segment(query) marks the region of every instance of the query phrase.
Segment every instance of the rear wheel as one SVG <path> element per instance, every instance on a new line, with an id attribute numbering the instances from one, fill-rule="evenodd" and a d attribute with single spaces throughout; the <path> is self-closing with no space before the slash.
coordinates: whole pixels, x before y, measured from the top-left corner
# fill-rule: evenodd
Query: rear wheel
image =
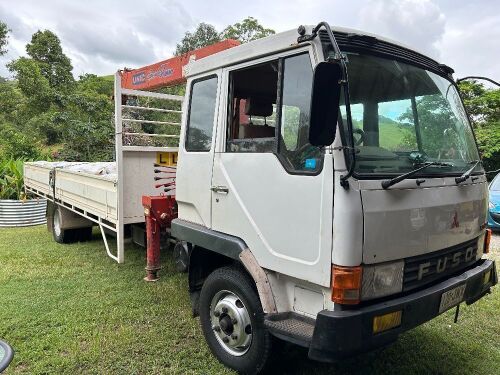
<path id="1" fill-rule="evenodd" d="M 201 327 L 210 349 L 221 363 L 237 371 L 247 374 L 256 374 L 262 371 L 266 365 L 271 351 L 271 337 L 264 324 L 261 304 L 253 283 L 245 272 L 235 267 L 223 267 L 212 272 L 205 281 L 202 288 L 199 302 Z"/>
<path id="2" fill-rule="evenodd" d="M 89 241 L 92 239 L 92 227 L 84 227 L 80 228 L 74 229 L 76 231 L 75 240 L 80 242 L 84 242 Z"/>
<path id="3" fill-rule="evenodd" d="M 53 237 L 56 242 L 61 244 L 73 242 L 75 235 L 74 230 L 66 229 L 61 229 L 62 223 L 62 215 L 60 207 L 56 207 L 52 216 L 52 231 Z"/>
<path id="4" fill-rule="evenodd" d="M 67 229 L 62 229 L 62 213 L 60 207 L 56 207 L 51 217 L 52 221 L 52 232 L 54 240 L 58 243 L 64 244 L 71 243 L 79 241 L 81 242 L 88 241 L 92 238 L 92 226 L 86 227 Z"/>

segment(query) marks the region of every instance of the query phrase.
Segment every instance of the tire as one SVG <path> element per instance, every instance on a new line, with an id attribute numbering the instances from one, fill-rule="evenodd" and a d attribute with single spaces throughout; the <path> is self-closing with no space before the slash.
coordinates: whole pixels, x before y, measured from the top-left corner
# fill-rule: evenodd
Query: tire
<path id="1" fill-rule="evenodd" d="M 210 274 L 203 284 L 199 301 L 200 319 L 201 327 L 210 350 L 219 361 L 226 366 L 244 374 L 258 374 L 266 367 L 271 351 L 272 338 L 265 326 L 263 320 L 263 310 L 253 282 L 245 272 L 235 266 L 230 266 L 217 269 Z"/>
<path id="2" fill-rule="evenodd" d="M 174 247 L 173 252 L 173 256 L 175 267 L 177 272 L 181 273 L 185 273 L 188 271 L 189 259 L 189 252 L 187 243 L 183 242 L 177 242 Z"/>
<path id="3" fill-rule="evenodd" d="M 74 229 L 75 233 L 76 232 L 74 240 L 80 242 L 86 242 L 91 240 L 92 238 L 92 231 L 93 227 L 83 227 L 81 228 Z"/>
<path id="4" fill-rule="evenodd" d="M 62 229 L 61 226 L 62 218 L 61 209 L 58 207 L 56 207 L 53 213 L 52 218 L 52 232 L 54 241 L 61 244 L 65 244 L 69 243 L 74 242 L 75 238 L 75 231 L 70 229 Z"/>

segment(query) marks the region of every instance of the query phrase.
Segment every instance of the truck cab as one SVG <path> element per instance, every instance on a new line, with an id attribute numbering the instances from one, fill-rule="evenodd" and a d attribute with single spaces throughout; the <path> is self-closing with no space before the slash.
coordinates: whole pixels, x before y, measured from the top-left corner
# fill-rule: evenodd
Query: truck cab
<path id="1" fill-rule="evenodd" d="M 184 242 L 189 261 L 189 285 L 194 315 L 199 315 L 204 335 L 214 355 L 224 364 L 242 372 L 257 373 L 265 367 L 276 337 L 308 348 L 310 358 L 326 362 L 341 359 L 391 343 L 402 333 L 465 301 L 469 305 L 484 296 L 497 281 L 495 263 L 482 257 L 488 250 L 490 234 L 487 230 L 488 188 L 470 122 L 451 74 L 452 69 L 394 41 L 351 29 L 333 29 L 323 23 L 257 40 L 190 63 L 185 70 L 187 80 L 176 177 L 178 216 L 172 223 L 172 235 Z"/>

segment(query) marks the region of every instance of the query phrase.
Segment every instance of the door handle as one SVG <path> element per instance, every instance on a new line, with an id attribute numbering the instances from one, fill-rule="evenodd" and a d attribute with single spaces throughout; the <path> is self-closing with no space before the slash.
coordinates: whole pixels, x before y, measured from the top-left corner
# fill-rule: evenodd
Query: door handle
<path id="1" fill-rule="evenodd" d="M 224 186 L 213 186 L 212 185 L 211 190 L 216 193 L 228 194 L 229 192 L 229 191 L 228 187 Z"/>

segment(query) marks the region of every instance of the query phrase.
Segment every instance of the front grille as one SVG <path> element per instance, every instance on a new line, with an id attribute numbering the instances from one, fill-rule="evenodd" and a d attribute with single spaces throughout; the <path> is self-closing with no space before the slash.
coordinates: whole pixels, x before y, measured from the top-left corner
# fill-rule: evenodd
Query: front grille
<path id="1" fill-rule="evenodd" d="M 490 211 L 490 214 L 494 221 L 500 224 L 500 213 L 491 213 Z"/>
<path id="2" fill-rule="evenodd" d="M 405 259 L 405 263 L 403 285 L 403 291 L 409 291 L 437 281 L 445 279 L 463 270 L 476 262 L 477 246 L 477 238 L 465 243 L 442 250 L 431 253 Z"/>
<path id="3" fill-rule="evenodd" d="M 334 31 L 333 33 L 341 51 L 346 52 L 350 52 L 367 53 L 381 57 L 394 58 L 412 64 L 418 65 L 426 69 L 442 75 L 444 73 L 442 65 L 430 58 L 417 52 L 401 46 L 375 38 L 363 37 L 362 35 L 350 34 Z M 321 29 L 319 36 L 323 46 L 325 57 L 332 48 L 327 32 Z"/>

